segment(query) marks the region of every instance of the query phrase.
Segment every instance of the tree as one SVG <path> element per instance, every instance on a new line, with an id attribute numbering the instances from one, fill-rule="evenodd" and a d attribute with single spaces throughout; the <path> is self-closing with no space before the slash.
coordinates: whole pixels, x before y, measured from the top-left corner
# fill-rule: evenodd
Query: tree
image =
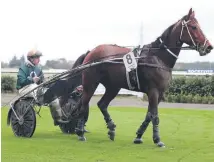
<path id="1" fill-rule="evenodd" d="M 47 60 L 45 64 L 46 69 L 47 68 L 60 69 L 71 69 L 72 65 L 73 65 L 73 61 L 68 61 L 64 58 L 61 58 L 57 60 Z"/>
<path id="2" fill-rule="evenodd" d="M 16 56 L 16 55 L 12 58 L 13 59 L 9 61 L 9 67 L 15 67 L 19 66 L 19 61 Z"/>
<path id="3" fill-rule="evenodd" d="M 23 54 L 20 59 L 20 63 L 24 63 L 25 62 L 25 58 Z"/>
<path id="4" fill-rule="evenodd" d="M 2 62 L 1 63 L 1 68 L 7 68 L 8 67 L 8 63 Z"/>
<path id="5" fill-rule="evenodd" d="M 19 60 L 16 56 L 16 54 L 9 62 L 9 67 L 12 67 L 10 68 L 15 67 L 19 67 L 23 62 L 24 64 L 25 59 L 23 54 L 20 58 Z"/>

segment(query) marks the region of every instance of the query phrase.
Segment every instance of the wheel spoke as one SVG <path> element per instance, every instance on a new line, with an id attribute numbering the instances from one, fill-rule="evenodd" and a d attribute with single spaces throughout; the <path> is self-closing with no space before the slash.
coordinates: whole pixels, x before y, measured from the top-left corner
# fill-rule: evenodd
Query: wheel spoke
<path id="1" fill-rule="evenodd" d="M 12 112 L 11 117 L 11 126 L 15 135 L 18 136 L 27 137 L 31 137 L 33 135 L 35 128 L 36 124 L 36 120 L 35 113 L 32 107 L 31 102 L 30 102 L 26 100 L 21 100 L 14 106 L 15 111 L 20 119 L 20 120 L 17 119 L 14 113 L 15 112 Z"/>
<path id="2" fill-rule="evenodd" d="M 29 134 L 31 131 L 31 127 L 27 126 L 25 122 L 23 126 L 24 130 L 24 134 Z"/>

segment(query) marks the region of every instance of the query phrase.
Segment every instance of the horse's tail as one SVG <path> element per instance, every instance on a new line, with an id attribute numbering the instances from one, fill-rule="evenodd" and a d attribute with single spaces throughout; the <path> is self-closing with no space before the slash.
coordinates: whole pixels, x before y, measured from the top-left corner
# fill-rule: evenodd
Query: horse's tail
<path id="1" fill-rule="evenodd" d="M 82 64 L 85 58 L 90 51 L 85 52 L 87 53 L 81 55 L 75 62 L 72 67 L 72 69 L 77 67 L 78 66 Z"/>
<path id="2" fill-rule="evenodd" d="M 52 84 L 45 93 L 44 96 L 44 101 L 45 103 L 49 103 L 53 101 L 56 97 L 62 97 L 60 98 L 60 102 L 63 106 L 64 103 L 66 103 L 70 93 L 78 86 L 82 84 L 82 73 L 81 71 L 79 72 L 74 72 L 71 76 L 70 78 L 59 80 Z M 82 64 L 84 60 L 84 59 L 90 51 L 89 51 L 86 53 L 81 55 L 75 62 L 72 67 L 72 69 Z"/>
<path id="3" fill-rule="evenodd" d="M 80 85 L 82 85 L 82 72 L 80 71 L 76 72 L 75 72 L 70 79 L 69 77 L 68 80 L 69 88 L 70 90 L 68 91 L 73 91 L 74 89 L 75 88 Z M 75 68 L 82 64 L 85 58 L 90 51 L 85 52 L 87 53 L 81 55 L 74 63 L 72 67 L 73 70 Z"/>

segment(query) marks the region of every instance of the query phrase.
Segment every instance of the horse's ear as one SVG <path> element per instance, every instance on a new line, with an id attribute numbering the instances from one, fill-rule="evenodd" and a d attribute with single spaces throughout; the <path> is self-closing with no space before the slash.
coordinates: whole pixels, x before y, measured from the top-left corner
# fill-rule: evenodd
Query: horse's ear
<path id="1" fill-rule="evenodd" d="M 194 18 L 195 16 L 195 12 L 193 11 L 190 17 Z"/>
<path id="2" fill-rule="evenodd" d="M 194 16 L 194 10 L 193 12 L 192 8 L 190 8 L 189 12 L 186 18 L 188 21 L 190 18 L 190 17 Z"/>

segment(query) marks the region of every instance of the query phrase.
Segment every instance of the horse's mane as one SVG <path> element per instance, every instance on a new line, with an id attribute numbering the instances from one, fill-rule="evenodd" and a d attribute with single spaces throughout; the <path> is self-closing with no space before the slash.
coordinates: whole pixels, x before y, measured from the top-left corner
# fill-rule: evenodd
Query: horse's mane
<path id="1" fill-rule="evenodd" d="M 168 39 L 171 33 L 173 28 L 176 23 L 171 25 L 166 29 L 165 29 L 163 33 L 158 37 L 157 38 L 156 40 L 150 43 L 150 44 L 152 47 L 156 47 L 160 45 L 159 37 L 160 38 L 161 38 L 163 42 L 166 42 Z"/>

